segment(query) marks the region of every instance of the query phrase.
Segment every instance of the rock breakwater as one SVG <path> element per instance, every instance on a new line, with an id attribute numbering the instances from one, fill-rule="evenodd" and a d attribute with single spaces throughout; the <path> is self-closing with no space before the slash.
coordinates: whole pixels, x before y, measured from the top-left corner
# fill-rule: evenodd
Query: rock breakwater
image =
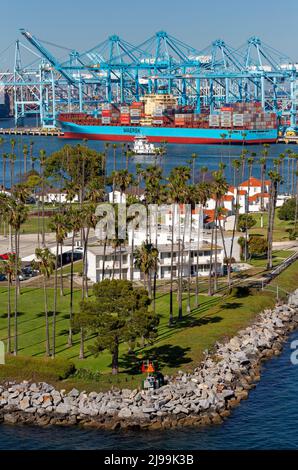
<path id="1" fill-rule="evenodd" d="M 101 393 L 92 392 L 88 394 L 74 389 L 68 393 L 64 390 L 59 391 L 49 384 L 24 382 L 20 383 L 3 383 L 0 387 L 0 422 L 12 424 L 20 423 L 42 425 L 82 425 L 88 427 L 107 429 L 127 428 L 132 429 L 166 429 L 171 427 L 216 424 L 220 424 L 242 400 L 247 398 L 250 390 L 260 378 L 262 362 L 275 355 L 279 355 L 288 336 L 298 325 L 298 288 L 285 305 L 277 305 L 273 310 L 266 310 L 259 315 L 252 325 L 238 332 L 236 336 L 226 342 L 216 343 L 212 353 L 206 353 L 203 362 L 191 373 L 180 372 L 174 377 L 169 377 L 166 385 L 154 391 L 146 391 L 122 389 Z"/>

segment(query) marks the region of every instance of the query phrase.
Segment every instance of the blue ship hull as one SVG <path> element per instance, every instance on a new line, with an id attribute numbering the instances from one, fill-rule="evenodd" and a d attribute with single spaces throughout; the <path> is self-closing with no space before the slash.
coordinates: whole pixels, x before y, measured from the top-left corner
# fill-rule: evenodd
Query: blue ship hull
<path id="1" fill-rule="evenodd" d="M 240 129 L 236 130 L 225 129 L 205 128 L 156 127 L 134 126 L 106 125 L 97 126 L 89 125 L 82 125 L 71 122 L 61 121 L 62 130 L 64 131 L 64 138 L 75 139 L 81 139 L 111 141 L 133 141 L 136 136 L 143 136 L 147 138 L 149 142 L 159 142 L 199 144 L 217 144 L 221 143 L 242 144 L 251 144 L 276 143 L 277 137 L 277 129 L 253 130 Z"/>

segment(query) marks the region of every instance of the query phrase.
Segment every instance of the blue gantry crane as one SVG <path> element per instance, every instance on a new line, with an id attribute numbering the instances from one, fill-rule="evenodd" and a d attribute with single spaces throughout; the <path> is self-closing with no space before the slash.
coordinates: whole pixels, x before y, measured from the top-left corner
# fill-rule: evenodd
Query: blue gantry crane
<path id="1" fill-rule="evenodd" d="M 242 47 L 234 48 L 221 39 L 217 39 L 204 49 L 199 49 L 189 45 L 164 31 L 160 31 L 138 45 L 134 45 L 114 34 L 92 48 L 82 52 L 66 48 L 66 57 L 59 58 L 57 54 L 50 51 L 48 46 L 59 46 L 39 39 L 25 29 L 20 29 L 21 34 L 29 42 L 30 47 L 18 40 L 16 46 L 14 70 L 10 76 L 0 76 L 0 85 L 13 88 L 15 116 L 16 124 L 23 117 L 31 113 L 38 113 L 42 126 L 55 126 L 58 113 L 62 111 L 97 113 L 100 104 L 105 102 L 129 103 L 149 93 L 168 93 L 176 95 L 181 105 L 194 107 L 198 113 L 205 109 L 214 112 L 221 104 L 237 101 L 260 101 L 265 109 L 272 110 L 289 117 L 292 125 L 296 125 L 297 78 L 297 67 L 290 58 L 264 43 L 257 37 L 251 37 Z M 21 50 L 32 55 L 32 61 L 27 65 L 23 65 Z"/>

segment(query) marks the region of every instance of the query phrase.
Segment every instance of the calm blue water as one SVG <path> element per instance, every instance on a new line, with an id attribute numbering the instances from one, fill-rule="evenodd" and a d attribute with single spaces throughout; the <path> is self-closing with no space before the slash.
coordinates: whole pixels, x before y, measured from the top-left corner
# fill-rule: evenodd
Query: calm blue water
<path id="1" fill-rule="evenodd" d="M 167 144 L 167 155 L 160 160 L 160 165 L 164 167 L 165 176 L 176 166 L 183 165 L 187 165 L 193 153 L 198 155 L 196 162 L 196 173 L 203 166 L 207 166 L 210 172 L 218 169 L 219 162 L 223 161 L 226 165 L 225 175 L 232 184 L 233 182 L 233 172 L 231 163 L 233 159 L 239 158 L 243 146 L 215 145 L 181 145 Z M 22 153 L 23 145 L 27 144 L 29 148 L 30 141 L 34 141 L 33 153 L 37 158 L 41 149 L 45 149 L 48 155 L 57 150 L 65 144 L 76 144 L 80 141 L 65 140 L 53 137 L 12 136 L 17 140 L 15 151 L 17 155 L 17 160 L 15 164 L 15 173 L 17 179 L 23 166 L 23 157 Z M 273 160 L 286 151 L 287 148 L 292 148 L 293 152 L 297 150 L 297 146 L 287 146 L 281 144 L 277 145 L 272 145 L 268 159 L 267 170 L 270 170 L 273 166 Z M 135 173 L 136 164 L 139 163 L 144 166 L 154 163 L 154 159 L 150 157 L 136 156 L 129 161 L 129 171 Z M 11 147 L 10 142 L 11 136 L 5 136 L 5 143 L 0 150 L 0 157 L 2 153 L 11 153 Z M 104 147 L 104 143 L 99 141 L 89 141 L 88 145 L 93 148 L 103 152 Z M 120 147 L 117 150 L 117 168 L 125 167 L 125 160 L 121 154 Z M 263 149 L 262 145 L 246 147 L 250 153 L 255 152 L 259 158 Z M 113 171 L 113 152 L 110 147 L 108 158 L 108 172 Z M 285 183 L 281 189 L 281 191 L 287 192 L 287 162 L 285 158 L 284 169 L 284 175 Z M 13 127 L 13 122 L 10 120 L 0 120 L 0 127 Z M 253 176 L 260 178 L 261 174 L 260 166 L 256 162 L 253 172 Z M 0 183 L 1 185 L 3 180 L 2 171 L 2 158 L 0 158 Z M 8 163 L 5 181 L 9 187 L 9 165 Z M 38 162 L 34 165 L 38 170 Z M 30 125 L 36 125 L 33 120 Z M 245 178 L 249 175 L 246 170 Z M 30 169 L 30 161 L 27 168 Z"/>
<path id="2" fill-rule="evenodd" d="M 160 432 L 105 432 L 93 430 L 84 430 L 76 428 L 41 428 L 0 425 L 0 449 L 77 449 L 92 450 L 97 449 L 142 450 L 197 450 L 284 449 L 298 449 L 298 409 L 297 404 L 298 366 L 293 366 L 290 361 L 290 342 L 298 339 L 298 331 L 291 336 L 282 355 L 269 361 L 264 367 L 261 381 L 251 393 L 248 400 L 242 403 L 222 425 L 200 429 L 189 429 Z"/>

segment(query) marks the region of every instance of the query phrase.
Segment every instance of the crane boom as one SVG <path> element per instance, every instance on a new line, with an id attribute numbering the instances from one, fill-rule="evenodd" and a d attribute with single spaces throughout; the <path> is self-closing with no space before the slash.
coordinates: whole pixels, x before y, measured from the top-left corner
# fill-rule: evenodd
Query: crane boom
<path id="1" fill-rule="evenodd" d="M 69 83 L 72 85 L 76 85 L 76 82 L 71 75 L 68 74 L 63 68 L 59 61 L 42 45 L 38 39 L 34 37 L 31 33 L 22 28 L 23 29 L 20 29 L 21 34 L 30 42 L 30 44 L 34 46 L 50 63 L 67 81 Z"/>

